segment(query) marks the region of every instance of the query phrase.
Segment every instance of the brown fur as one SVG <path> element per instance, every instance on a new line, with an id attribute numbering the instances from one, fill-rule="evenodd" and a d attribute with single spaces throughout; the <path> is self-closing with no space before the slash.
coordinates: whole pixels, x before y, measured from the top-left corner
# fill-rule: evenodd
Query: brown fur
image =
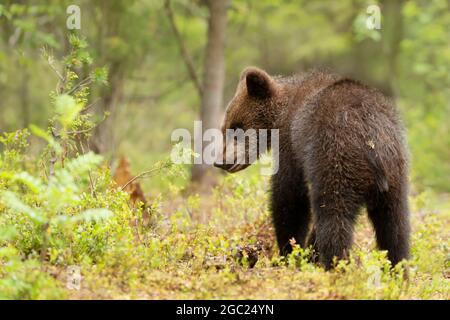
<path id="1" fill-rule="evenodd" d="M 279 170 L 272 178 L 271 206 L 280 254 L 288 254 L 291 249 L 289 241 L 292 237 L 301 246 L 312 245 L 319 253 L 320 261 L 328 268 L 332 267 L 333 258 L 345 258 L 352 244 L 354 224 L 361 207 L 365 205 L 376 232 L 377 242 L 380 249 L 388 251 L 388 256 L 393 265 L 408 257 L 410 229 L 407 196 L 408 189 L 407 172 L 407 151 L 402 128 L 393 104 L 379 92 L 355 81 L 324 72 L 315 71 L 304 75 L 287 78 L 270 76 L 262 70 L 252 67 L 246 69 L 242 74 L 235 96 L 228 106 L 222 130 L 238 127 L 244 129 L 280 129 Z M 230 165 L 219 165 L 225 170 L 230 169 Z"/>

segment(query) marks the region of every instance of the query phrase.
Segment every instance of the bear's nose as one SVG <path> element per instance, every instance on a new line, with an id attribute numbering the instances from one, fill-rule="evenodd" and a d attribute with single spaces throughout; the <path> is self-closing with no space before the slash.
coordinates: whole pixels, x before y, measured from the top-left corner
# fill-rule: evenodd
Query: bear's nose
<path id="1" fill-rule="evenodd" d="M 224 166 L 224 164 L 222 163 L 220 163 L 216 161 L 213 163 L 214 167 L 221 168 L 221 170 Z"/>

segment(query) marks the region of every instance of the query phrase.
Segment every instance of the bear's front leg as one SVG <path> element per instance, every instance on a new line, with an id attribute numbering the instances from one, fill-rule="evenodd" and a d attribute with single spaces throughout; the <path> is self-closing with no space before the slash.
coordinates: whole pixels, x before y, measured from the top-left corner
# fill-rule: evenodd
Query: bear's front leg
<path id="1" fill-rule="evenodd" d="M 278 246 L 280 251 L 280 255 L 288 255 L 292 250 L 290 243 L 290 239 L 294 238 L 296 243 L 303 247 L 305 246 L 311 218 L 311 214 L 308 193 L 308 189 L 302 174 L 297 170 L 293 170 L 289 167 L 284 166 L 280 166 L 279 170 L 272 178 L 271 208 Z"/>

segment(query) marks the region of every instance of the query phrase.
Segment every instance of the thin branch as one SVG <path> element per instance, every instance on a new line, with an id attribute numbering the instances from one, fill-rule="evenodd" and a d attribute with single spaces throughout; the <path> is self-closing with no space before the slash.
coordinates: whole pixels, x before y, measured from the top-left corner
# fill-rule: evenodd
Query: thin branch
<path id="1" fill-rule="evenodd" d="M 48 238 L 48 230 L 50 225 L 48 221 L 41 226 L 42 230 L 42 242 L 40 254 L 40 261 L 44 263 L 47 257 L 47 251 L 49 239 Z"/>
<path id="2" fill-rule="evenodd" d="M 158 166 L 147 171 L 142 172 L 131 179 L 124 185 L 120 188 L 122 192 L 125 188 L 136 180 L 147 176 L 153 173 L 161 170 L 167 167 L 170 167 L 171 163 L 169 162 L 165 163 L 161 164 L 163 165 Z"/>
<path id="3" fill-rule="evenodd" d="M 154 168 L 154 169 L 149 170 L 141 173 L 129 180 L 126 184 L 121 187 L 121 191 L 123 191 L 125 188 L 136 180 L 152 173 L 156 171 L 157 171 L 158 168 Z"/>
<path id="4" fill-rule="evenodd" d="M 84 86 L 88 85 L 92 83 L 92 77 L 89 76 L 81 81 L 65 94 L 69 95 L 73 93 L 77 90 Z"/>
<path id="5" fill-rule="evenodd" d="M 181 77 L 177 80 L 171 81 L 171 85 L 164 89 L 152 95 L 144 96 L 146 95 L 140 95 L 130 96 L 126 97 L 126 100 L 132 102 L 139 102 L 137 103 L 147 100 L 151 100 L 155 101 L 160 99 L 164 97 L 173 92 L 174 88 L 180 88 L 186 83 L 187 77 L 188 76 L 183 76 L 185 77 Z"/>
<path id="6" fill-rule="evenodd" d="M 13 34 L 9 39 L 8 44 L 9 42 L 10 47 L 14 47 L 17 43 L 22 33 L 22 29 L 18 27 L 19 28 L 16 28 Z"/>
<path id="7" fill-rule="evenodd" d="M 47 62 L 50 67 L 55 73 L 58 77 L 61 82 L 65 82 L 65 78 L 63 76 L 57 69 L 54 65 L 54 59 L 52 55 L 48 53 L 46 47 L 42 47 L 44 48 L 41 48 L 41 54 L 42 56 Z"/>
<path id="8" fill-rule="evenodd" d="M 62 75 L 56 68 L 52 63 L 51 61 L 48 61 L 48 63 L 50 67 L 55 73 L 58 77 L 61 82 L 65 82 L 65 78 Z"/>
<path id="9" fill-rule="evenodd" d="M 80 130 L 72 131 L 67 131 L 66 134 L 71 135 L 75 135 L 80 134 L 87 133 L 97 128 L 99 124 L 103 123 L 106 119 L 106 116 L 104 116 L 99 122 L 95 123 L 95 125 L 89 128 L 84 129 Z M 57 138 L 61 138 L 61 134 L 57 133 L 59 134 L 54 133 L 54 137 Z"/>
<path id="10" fill-rule="evenodd" d="M 95 198 L 97 198 L 95 190 L 95 188 L 91 172 L 91 170 L 88 170 L 89 181 L 90 183 L 91 195 Z M 85 151 L 82 140 L 80 140 L 79 143 L 82 153 L 83 154 L 85 154 Z"/>
<path id="11" fill-rule="evenodd" d="M 58 82 L 56 85 L 55 91 L 59 94 L 62 89 L 61 88 L 63 87 L 66 80 L 66 79 L 57 69 L 54 64 L 54 60 L 53 56 L 48 53 L 45 47 L 44 46 L 41 50 L 41 53 L 42 55 L 46 60 L 49 66 L 57 76 L 58 78 Z"/>
<path id="12" fill-rule="evenodd" d="M 57 161 L 57 157 L 55 152 L 54 149 L 51 152 L 51 157 L 49 160 L 49 173 L 50 177 L 56 176 L 55 175 L 55 171 L 54 167 Z M 51 130 L 50 129 L 53 138 L 55 139 L 57 138 L 57 134 L 54 131 L 52 127 Z"/>
<path id="13" fill-rule="evenodd" d="M 100 98 L 98 98 L 98 99 L 88 105 L 81 110 L 80 113 L 83 114 L 90 110 L 93 107 L 100 101 Z"/>
<path id="14" fill-rule="evenodd" d="M 67 131 L 66 133 L 69 135 L 75 135 L 80 134 L 87 133 L 95 129 L 97 127 L 95 126 L 85 129 L 76 131 Z"/>
<path id="15" fill-rule="evenodd" d="M 170 0 L 165 0 L 165 10 L 171 26 L 173 32 L 177 40 L 181 55 L 185 63 L 190 77 L 193 83 L 197 90 L 200 97 L 202 96 L 203 89 L 194 67 L 193 61 L 188 53 L 187 49 L 180 32 L 175 22 L 175 19 Z"/>

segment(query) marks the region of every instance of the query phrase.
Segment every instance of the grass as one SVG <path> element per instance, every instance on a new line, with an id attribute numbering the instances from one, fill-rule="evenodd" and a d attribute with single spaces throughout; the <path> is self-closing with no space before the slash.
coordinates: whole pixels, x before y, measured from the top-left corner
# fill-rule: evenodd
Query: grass
<path id="1" fill-rule="evenodd" d="M 321 267 L 308 262 L 308 253 L 297 247 L 285 262 L 279 258 L 267 209 L 267 182 L 250 175 L 227 177 L 212 195 L 182 197 L 178 194 L 169 195 L 161 204 L 159 220 L 148 233 L 143 232 L 138 243 L 110 251 L 100 264 L 89 263 L 80 264 L 82 277 L 80 290 L 64 289 L 68 274 L 64 268 L 56 268 L 55 276 L 66 297 L 72 299 L 450 299 L 449 229 L 450 221 L 450 204 L 448 195 L 437 197 L 428 192 L 411 198 L 411 211 L 413 231 L 412 242 L 412 258 L 408 264 L 409 278 L 405 281 L 401 269 L 390 271 L 384 252 L 376 251 L 373 231 L 364 214 L 362 214 L 356 230 L 356 237 L 350 261 L 340 263 L 335 271 L 325 272 Z M 249 265 L 250 256 L 240 260 L 235 257 L 242 249 L 252 245 L 259 246 L 257 261 L 252 269 Z"/>
<path id="2" fill-rule="evenodd" d="M 154 192 L 148 198 L 149 219 L 144 220 L 142 211 L 130 202 L 128 195 L 112 182 L 108 169 L 97 163 L 102 159 L 89 154 L 67 161 L 65 167 L 57 167 L 54 179 L 44 180 L 15 168 L 20 161 L 14 148 L 5 157 L 0 189 L 0 298 L 9 299 L 365 299 L 450 299 L 450 257 L 449 252 L 450 196 L 429 191 L 411 194 L 412 246 L 410 260 L 392 270 L 384 252 L 376 250 L 373 231 L 363 211 L 356 227 L 355 242 L 348 261 L 340 261 L 333 271 L 327 272 L 321 267 L 310 262 L 312 251 L 293 245 L 293 253 L 284 259 L 278 255 L 268 207 L 269 177 L 259 176 L 257 164 L 239 174 L 223 176 L 218 186 L 208 194 L 188 194 L 179 182 L 184 168 L 167 168 L 157 174 L 167 177 L 164 183 L 159 179 L 155 190 L 163 190 L 161 195 Z M 403 271 L 408 269 L 408 278 Z"/>

